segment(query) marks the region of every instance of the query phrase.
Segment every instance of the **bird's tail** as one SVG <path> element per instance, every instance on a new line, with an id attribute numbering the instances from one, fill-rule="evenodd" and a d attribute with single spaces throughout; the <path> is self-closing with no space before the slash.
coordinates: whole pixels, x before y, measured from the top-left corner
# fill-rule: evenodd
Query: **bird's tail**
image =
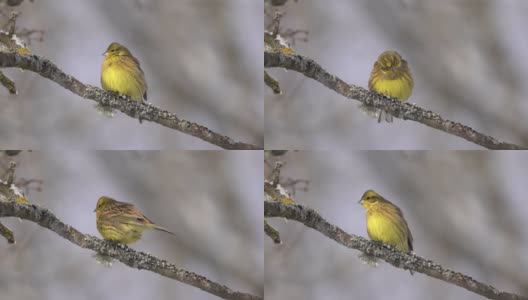
<path id="1" fill-rule="evenodd" d="M 362 104 L 359 105 L 359 106 L 361 110 L 367 114 L 369 116 L 374 118 L 378 118 L 378 123 L 382 123 L 380 122 L 385 121 L 391 123 L 393 122 L 393 118 L 391 114 L 384 111 L 384 110 Z"/>
<path id="2" fill-rule="evenodd" d="M 378 123 L 381 123 L 383 119 L 384 120 L 389 123 L 392 123 L 393 121 L 393 116 L 389 113 L 381 109 L 379 109 L 378 112 L 379 117 L 378 118 Z"/>
<path id="3" fill-rule="evenodd" d="M 158 230 L 168 233 L 174 236 L 176 236 L 176 234 L 170 231 L 165 228 L 155 224 L 154 223 L 152 228 Z"/>
<path id="4" fill-rule="evenodd" d="M 115 115 L 115 110 L 110 107 L 102 105 L 99 103 L 98 103 L 94 105 L 95 109 L 101 114 L 106 117 L 111 118 Z"/>

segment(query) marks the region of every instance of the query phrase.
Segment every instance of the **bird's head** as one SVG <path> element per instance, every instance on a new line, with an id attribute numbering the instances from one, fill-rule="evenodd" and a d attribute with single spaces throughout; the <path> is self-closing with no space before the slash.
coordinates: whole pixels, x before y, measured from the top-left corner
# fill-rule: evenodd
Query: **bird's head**
<path id="1" fill-rule="evenodd" d="M 379 56 L 377 61 L 379 64 L 381 68 L 381 70 L 385 72 L 392 71 L 396 70 L 402 66 L 402 58 L 398 52 L 394 51 L 385 51 Z"/>
<path id="2" fill-rule="evenodd" d="M 129 50 L 124 46 L 116 42 L 112 42 L 107 49 L 103 54 L 103 55 L 107 57 L 122 56 L 131 56 L 131 54 Z"/>
<path id="3" fill-rule="evenodd" d="M 115 202 L 115 200 L 109 197 L 103 196 L 99 198 L 97 203 L 96 208 L 94 211 L 95 212 L 109 204 Z"/>
<path id="4" fill-rule="evenodd" d="M 362 205 L 365 209 L 368 209 L 382 201 L 383 201 L 383 198 L 373 190 L 367 190 L 363 195 L 358 203 Z"/>

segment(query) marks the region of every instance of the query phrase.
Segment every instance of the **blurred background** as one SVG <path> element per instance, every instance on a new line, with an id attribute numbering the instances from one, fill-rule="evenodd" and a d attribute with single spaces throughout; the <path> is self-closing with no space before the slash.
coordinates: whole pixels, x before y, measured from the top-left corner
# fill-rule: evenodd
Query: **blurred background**
<path id="1" fill-rule="evenodd" d="M 296 52 L 314 59 L 330 73 L 349 83 L 367 88 L 372 66 L 380 53 L 389 49 L 397 50 L 409 62 L 415 81 L 414 91 L 409 101 L 451 120 L 461 122 L 479 131 L 504 141 L 528 145 L 528 104 L 525 100 L 528 90 L 525 79 L 528 75 L 528 40 L 524 33 L 528 23 L 525 16 L 528 11 L 528 2 L 521 0 L 496 1 L 486 0 L 451 0 L 445 1 L 425 0 L 376 0 L 290 1 L 278 8 L 284 15 L 281 22 L 281 30 L 308 30 L 308 42 L 297 40 L 293 47 Z M 346 99 L 318 83 L 296 72 L 277 69 L 267 69 L 280 82 L 283 94 L 275 96 L 269 88 L 265 87 L 265 145 L 267 149 L 398 149 L 482 149 L 462 139 L 411 121 L 396 119 L 393 124 L 379 124 L 358 109 L 358 101 Z M 274 14 L 270 6 L 266 6 L 265 26 L 269 25 Z M 300 40 L 304 34 L 297 34 Z"/>
<path id="2" fill-rule="evenodd" d="M 156 1 L 136 0 L 128 1 L 47 0 L 43 1 L 25 1 L 13 10 L 21 12 L 17 24 L 18 28 L 45 30 L 43 42 L 32 41 L 30 47 L 33 53 L 48 58 L 64 71 L 86 84 L 100 87 L 100 68 L 104 58 L 102 54 L 111 42 L 116 41 L 126 45 L 140 62 L 148 84 L 148 101 L 156 106 L 174 113 L 181 118 L 198 123 L 238 141 L 263 145 L 262 62 L 262 41 L 263 3 L 259 1 L 231 0 L 221 1 L 202 0 Z M 9 69 L 4 72 L 16 82 L 20 94 L 11 96 L 4 88 L 0 88 L 0 126 L 1 146 L 22 149 L 40 149 L 61 148 L 65 145 L 78 149 L 219 149 L 217 147 L 185 134 L 148 122 L 139 125 L 137 120 L 118 112 L 112 120 L 101 115 L 93 108 L 95 101 L 83 99 L 33 72 Z M 9 9 L 1 2 L 5 15 L 0 16 L 2 23 L 7 21 Z"/>
<path id="3" fill-rule="evenodd" d="M 263 172 L 261 151 L 226 152 L 214 151 L 172 152 L 142 151 L 73 151 L 63 152 L 24 152 L 13 158 L 0 158 L 0 175 L 4 173 L 11 159 L 19 164 L 16 172 L 18 183 L 27 180 L 42 180 L 41 184 L 34 182 L 29 185 L 28 198 L 33 203 L 49 209 L 61 220 L 84 233 L 100 237 L 96 228 L 94 211 L 98 197 L 104 195 L 137 205 L 148 218 L 174 232 L 177 237 L 158 231 L 146 231 L 141 240 L 129 246 L 135 250 L 145 252 L 241 292 L 263 295 L 263 267 L 262 192 Z M 8 245 L 4 238 L 0 239 L 0 286 L 3 299 L 72 299 L 72 294 L 77 299 L 220 299 L 199 289 L 148 271 L 140 271 L 117 262 L 110 268 L 99 265 L 93 257 L 93 251 L 80 248 L 49 230 L 29 221 L 20 221 L 16 218 L 2 218 L 1 222 L 13 230 L 17 241 L 16 245 Z"/>
<path id="4" fill-rule="evenodd" d="M 281 169 L 282 180 L 309 180 L 308 192 L 302 191 L 303 184 L 297 186 L 295 200 L 318 211 L 326 220 L 350 233 L 367 238 L 365 210 L 357 203 L 366 189 L 373 189 L 402 209 L 414 237 L 414 248 L 417 255 L 434 261 L 446 268 L 461 272 L 499 289 L 524 295 L 528 294 L 527 268 L 528 228 L 526 193 L 526 179 L 528 175 L 528 152 L 440 151 L 416 151 L 290 152 L 279 158 L 287 164 Z M 265 289 L 266 299 L 445 299 L 482 299 L 482 297 L 457 286 L 417 273 L 413 277 L 407 271 L 393 267 L 382 261 L 376 269 L 367 265 L 358 258 L 359 252 L 345 247 L 295 221 L 286 221 L 282 218 L 271 218 L 267 221 L 280 232 L 283 245 L 276 245 L 265 235 Z M 266 177 L 272 169 L 265 166 Z"/>

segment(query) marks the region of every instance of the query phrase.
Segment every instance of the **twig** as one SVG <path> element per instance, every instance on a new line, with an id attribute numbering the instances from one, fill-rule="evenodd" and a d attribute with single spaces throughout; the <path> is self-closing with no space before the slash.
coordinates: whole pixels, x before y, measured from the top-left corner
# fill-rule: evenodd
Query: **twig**
<path id="1" fill-rule="evenodd" d="M 8 156 L 15 156 L 19 154 L 21 154 L 19 153 L 23 151 L 21 150 L 3 150 L 4 153 Z"/>
<path id="2" fill-rule="evenodd" d="M 104 106 L 107 106 L 118 110 L 131 117 L 140 119 L 144 121 L 150 121 L 179 131 L 188 134 L 225 149 L 234 150 L 259 150 L 263 147 L 235 141 L 228 137 L 212 131 L 206 127 L 193 122 L 187 121 L 179 118 L 174 114 L 156 107 L 148 103 L 133 101 L 127 98 L 121 97 L 114 93 L 100 89 L 96 87 L 84 84 L 70 75 L 66 74 L 50 61 L 42 57 L 34 55 L 21 55 L 13 53 L 0 52 L 0 67 L 16 67 L 32 71 L 55 82 L 61 86 L 82 97 L 88 99 L 93 100 Z"/>
<path id="3" fill-rule="evenodd" d="M 285 155 L 289 150 L 267 150 L 271 155 L 276 157 Z"/>
<path id="4" fill-rule="evenodd" d="M 266 85 L 272 90 L 274 94 L 281 94 L 280 86 L 277 80 L 272 77 L 265 71 L 264 72 L 264 80 Z"/>
<path id="5" fill-rule="evenodd" d="M 515 150 L 528 149 L 528 147 L 499 141 L 493 137 L 481 133 L 463 124 L 445 119 L 439 115 L 431 111 L 426 110 L 413 104 L 403 103 L 395 99 L 388 98 L 355 85 L 348 84 L 336 76 L 329 73 L 325 70 L 316 62 L 310 58 L 295 54 L 286 54 L 279 52 L 264 51 L 264 66 L 267 68 L 278 67 L 296 71 L 323 84 L 323 85 L 348 98 L 357 100 L 369 106 L 382 109 L 390 113 L 394 116 L 406 120 L 412 120 L 459 137 L 488 149 L 499 150 Z"/>
<path id="6" fill-rule="evenodd" d="M 273 242 L 277 244 L 281 244 L 280 233 L 274 228 L 270 225 L 268 223 L 265 219 L 264 222 L 264 228 L 265 234 L 269 236 L 273 241 Z"/>
<path id="7" fill-rule="evenodd" d="M 4 180 L 6 185 L 9 186 L 10 186 L 14 183 L 15 175 L 15 171 L 17 166 L 15 162 L 11 161 L 9 164 L 8 171 L 7 169 L 4 175 L 3 173 L 3 177 L 2 180 Z"/>
<path id="8" fill-rule="evenodd" d="M 267 3 L 268 1 L 271 5 L 276 6 L 280 6 L 284 5 L 287 1 L 288 0 L 266 0 Z"/>
<path id="9" fill-rule="evenodd" d="M 464 274 L 447 269 L 436 263 L 413 254 L 404 253 L 394 249 L 389 246 L 376 242 L 367 240 L 361 237 L 347 233 L 338 227 L 328 222 L 324 219 L 314 210 L 301 205 L 287 205 L 283 204 L 278 201 L 265 201 L 264 210 L 265 217 L 281 217 L 297 221 L 308 227 L 312 228 L 340 244 L 351 249 L 355 249 L 384 260 L 395 267 L 416 271 L 424 274 L 464 288 L 470 291 L 490 299 L 511 300 L 527 300 L 528 298 L 523 296 L 507 292 L 502 292 L 491 286 L 478 281 Z"/>
<path id="10" fill-rule="evenodd" d="M 4 236 L 9 244 L 13 244 L 15 243 L 15 239 L 12 231 L 7 227 L 1 223 L 0 224 L 0 235 Z"/>
<path id="11" fill-rule="evenodd" d="M 11 94 L 15 94 L 17 93 L 15 83 L 2 72 L 0 70 L 0 84 L 4 86 L 9 92 Z"/>
<path id="12" fill-rule="evenodd" d="M 262 300 L 262 297 L 257 296 L 232 290 L 228 287 L 212 281 L 198 274 L 177 268 L 176 266 L 153 256 L 142 252 L 138 252 L 122 244 L 118 244 L 102 240 L 92 236 L 83 234 L 72 227 L 64 223 L 49 211 L 34 205 L 22 205 L 11 202 L 6 202 L 0 201 L 0 217 L 17 217 L 35 222 L 41 226 L 47 228 L 73 243 L 83 248 L 90 249 L 99 253 L 116 259 L 130 267 L 134 268 L 147 270 L 158 274 L 193 286 L 224 299 L 251 300 Z"/>
<path id="13" fill-rule="evenodd" d="M 7 31 L 10 36 L 13 36 L 11 35 L 15 34 L 16 26 L 16 20 L 20 14 L 19 12 L 13 11 L 10 14 L 10 16 L 6 24 L 4 25 L 3 26 L 3 30 Z"/>
<path id="14" fill-rule="evenodd" d="M 7 4 L 10 6 L 16 6 L 20 5 L 23 1 L 24 0 L 7 0 Z"/>
<path id="15" fill-rule="evenodd" d="M 275 167 L 274 167 L 270 176 L 269 177 L 271 178 L 271 182 L 273 186 L 277 186 L 280 182 L 280 175 L 281 169 L 284 165 L 283 162 L 279 161 L 276 161 L 275 163 Z"/>

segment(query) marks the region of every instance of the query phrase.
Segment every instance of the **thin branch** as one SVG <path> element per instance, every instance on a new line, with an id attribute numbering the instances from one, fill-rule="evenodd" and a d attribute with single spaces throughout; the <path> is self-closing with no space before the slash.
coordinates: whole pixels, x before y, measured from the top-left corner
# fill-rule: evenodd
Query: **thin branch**
<path id="1" fill-rule="evenodd" d="M 7 156 L 15 156 L 19 154 L 21 154 L 19 153 L 23 151 L 21 150 L 4 150 L 0 151 L 0 152 L 4 152 Z"/>
<path id="2" fill-rule="evenodd" d="M 307 57 L 295 54 L 287 54 L 279 52 L 264 51 L 264 66 L 267 68 L 278 67 L 296 71 L 304 75 L 317 81 L 341 95 L 348 98 L 357 100 L 369 106 L 380 108 L 391 113 L 394 116 L 406 120 L 412 120 L 459 137 L 488 149 L 499 150 L 515 150 L 528 149 L 528 147 L 509 143 L 501 142 L 494 138 L 481 133 L 463 124 L 445 119 L 439 115 L 431 111 L 426 110 L 410 103 L 403 103 L 395 99 L 388 98 L 355 85 L 348 84 L 336 76 L 329 73 L 313 60 Z"/>
<path id="3" fill-rule="evenodd" d="M 156 107 L 148 103 L 133 101 L 127 98 L 120 97 L 114 93 L 92 86 L 84 84 L 70 75 L 66 74 L 53 63 L 45 58 L 34 55 L 21 55 L 14 53 L 0 52 L 0 67 L 16 67 L 32 71 L 55 82 L 61 86 L 69 90 L 75 94 L 87 99 L 93 100 L 104 106 L 110 107 L 118 110 L 131 117 L 160 124 L 161 125 L 188 134 L 225 149 L 234 150 L 259 150 L 263 147 L 235 141 L 228 137 L 212 131 L 204 126 L 188 121 L 179 118 L 174 114 Z"/>
<path id="4" fill-rule="evenodd" d="M 0 224 L 0 235 L 6 238 L 6 239 L 9 244 L 13 244 L 15 243 L 15 239 L 12 231 L 7 227 L 1 223 Z"/>
<path id="5" fill-rule="evenodd" d="M 140 270 L 148 270 L 158 274 L 193 286 L 224 299 L 251 300 L 262 300 L 262 297 L 257 296 L 232 290 L 228 287 L 212 281 L 198 274 L 177 268 L 176 266 L 146 253 L 136 251 L 123 244 L 118 244 L 102 240 L 92 236 L 83 234 L 74 228 L 64 223 L 49 211 L 34 205 L 23 205 L 17 204 L 11 201 L 8 202 L 0 201 L 0 217 L 17 217 L 35 222 L 41 226 L 47 228 L 73 243 L 83 248 L 90 249 L 99 253 L 116 259 L 132 268 L 136 268 Z"/>
<path id="6" fill-rule="evenodd" d="M 273 242 L 277 244 L 281 244 L 280 233 L 275 228 L 268 224 L 268 223 L 265 219 L 264 222 L 264 230 L 266 235 L 267 235 L 271 238 Z"/>
<path id="7" fill-rule="evenodd" d="M 274 6 L 280 6 L 284 5 L 287 1 L 288 0 L 267 0 L 264 2 L 269 3 Z"/>
<path id="8" fill-rule="evenodd" d="M 266 150 L 267 153 L 268 151 L 271 155 L 276 157 L 285 155 L 289 150 Z"/>
<path id="9" fill-rule="evenodd" d="M 410 254 L 401 252 L 381 243 L 370 241 L 358 236 L 347 233 L 338 227 L 328 222 L 324 219 L 314 210 L 301 205 L 287 205 L 283 204 L 278 201 L 265 201 L 264 210 L 265 217 L 281 217 L 297 221 L 308 227 L 312 228 L 340 244 L 351 249 L 355 249 L 384 260 L 395 267 L 412 270 L 444 281 L 464 288 L 470 291 L 490 299 L 511 300 L 527 300 L 528 298 L 523 296 L 507 292 L 502 292 L 491 286 L 478 281 L 464 274 L 447 269 L 436 263 L 418 256 L 414 253 Z"/>
<path id="10" fill-rule="evenodd" d="M 15 162 L 11 161 L 7 170 L 3 176 L 2 175 L 2 180 L 4 180 L 6 185 L 9 186 L 10 186 L 14 183 L 15 175 L 15 171 L 17 166 Z"/>
<path id="11" fill-rule="evenodd" d="M 11 94 L 15 94 L 17 93 L 15 84 L 11 79 L 4 75 L 4 73 L 0 71 L 0 84 L 4 86 L 9 92 Z"/>
<path id="12" fill-rule="evenodd" d="M 20 13 L 16 11 L 12 11 L 10 14 L 10 16 L 7 22 L 2 28 L 8 32 L 8 35 L 12 36 L 15 34 L 16 26 L 16 21 Z"/>
<path id="13" fill-rule="evenodd" d="M 265 71 L 264 72 L 264 81 L 267 86 L 272 90 L 274 94 L 281 94 L 280 86 L 277 80 L 272 77 Z"/>
<path id="14" fill-rule="evenodd" d="M 24 0 L 7 0 L 7 4 L 10 6 L 16 6 L 20 5 L 23 1 Z"/>

